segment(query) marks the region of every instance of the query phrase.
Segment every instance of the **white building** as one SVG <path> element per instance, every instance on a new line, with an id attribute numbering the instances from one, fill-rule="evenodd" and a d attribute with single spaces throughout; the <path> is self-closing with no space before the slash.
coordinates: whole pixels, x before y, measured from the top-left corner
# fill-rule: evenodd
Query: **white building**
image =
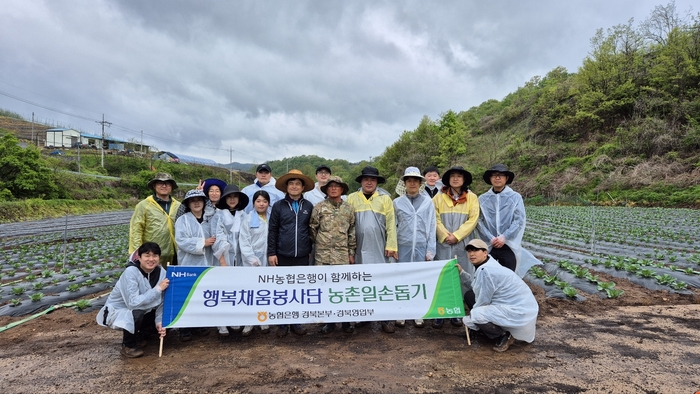
<path id="1" fill-rule="evenodd" d="M 46 134 L 45 146 L 49 148 L 69 148 L 77 146 L 79 144 L 84 146 L 88 146 L 90 145 L 98 147 L 102 144 L 102 137 L 81 132 L 71 129 L 61 128 L 47 129 Z"/>

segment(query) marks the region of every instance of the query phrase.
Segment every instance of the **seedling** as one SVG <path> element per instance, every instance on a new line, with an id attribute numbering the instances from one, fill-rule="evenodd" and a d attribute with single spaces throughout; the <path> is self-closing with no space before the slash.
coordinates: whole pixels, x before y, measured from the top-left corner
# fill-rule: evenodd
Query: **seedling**
<path id="1" fill-rule="evenodd" d="M 14 295 L 18 295 L 16 296 L 22 295 L 25 291 L 26 290 L 22 287 L 14 287 L 11 289 L 11 293 Z"/>
<path id="2" fill-rule="evenodd" d="M 578 293 L 576 289 L 574 287 L 566 285 L 562 290 L 563 292 L 567 297 L 574 298 L 576 297 Z"/>
<path id="3" fill-rule="evenodd" d="M 76 292 L 80 290 L 81 286 L 82 285 L 76 284 L 72 284 L 67 287 L 68 292 L 69 291 L 72 292 Z"/>
<path id="4" fill-rule="evenodd" d="M 44 296 L 44 294 L 40 292 L 41 293 L 35 293 L 30 296 L 32 302 L 37 302 L 41 300 Z"/>
<path id="5" fill-rule="evenodd" d="M 17 299 L 13 299 L 10 301 L 10 305 L 13 307 L 19 306 L 22 302 L 22 299 L 16 298 Z"/>
<path id="6" fill-rule="evenodd" d="M 91 304 L 89 300 L 77 300 L 75 304 L 75 308 L 79 311 L 81 311 L 91 306 Z"/>
<path id="7" fill-rule="evenodd" d="M 612 289 L 607 289 L 605 290 L 608 298 L 617 298 L 623 294 L 624 292 L 624 290 Z"/>

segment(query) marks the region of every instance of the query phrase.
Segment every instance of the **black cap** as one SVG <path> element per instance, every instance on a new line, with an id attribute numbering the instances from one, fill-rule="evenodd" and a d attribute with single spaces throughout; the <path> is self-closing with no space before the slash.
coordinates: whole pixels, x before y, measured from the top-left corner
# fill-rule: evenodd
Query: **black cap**
<path id="1" fill-rule="evenodd" d="M 331 175 L 332 173 L 332 172 L 329 166 L 328 166 L 324 164 L 320 164 L 316 169 L 316 173 L 324 169 L 328 171 Z"/>
<path id="2" fill-rule="evenodd" d="M 266 171 L 268 172 L 272 172 L 270 166 L 266 163 L 264 163 L 257 166 L 256 172 Z"/>

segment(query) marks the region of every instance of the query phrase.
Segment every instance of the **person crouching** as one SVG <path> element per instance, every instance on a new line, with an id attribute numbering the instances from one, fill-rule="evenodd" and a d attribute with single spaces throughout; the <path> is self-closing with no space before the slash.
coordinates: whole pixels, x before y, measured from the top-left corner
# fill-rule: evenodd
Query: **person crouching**
<path id="1" fill-rule="evenodd" d="M 163 293 L 169 285 L 169 281 L 166 277 L 166 270 L 161 267 L 159 262 L 161 251 L 159 245 L 153 242 L 145 242 L 136 250 L 136 256 L 133 255 L 96 318 L 98 324 L 114 329 L 122 329 L 123 335 L 121 354 L 128 358 L 142 357 L 144 353 L 140 348 L 145 347 L 147 337 L 152 333 L 157 333 L 162 339 L 166 334 L 166 330 L 162 326 Z"/>
<path id="2" fill-rule="evenodd" d="M 469 315 L 465 316 L 463 320 L 465 325 L 474 330 L 481 330 L 489 339 L 495 339 L 496 343 L 493 349 L 498 352 L 504 352 L 513 344 L 516 339 L 528 342 L 533 342 L 535 335 L 535 328 L 538 311 L 538 304 L 532 292 L 525 282 L 511 270 L 501 265 L 488 254 L 488 245 L 480 239 L 474 239 L 467 244 L 466 249 L 470 262 L 475 266 L 473 277 L 465 271 L 457 264 L 462 281 L 471 289 L 465 293 L 464 300 L 470 311 Z"/>

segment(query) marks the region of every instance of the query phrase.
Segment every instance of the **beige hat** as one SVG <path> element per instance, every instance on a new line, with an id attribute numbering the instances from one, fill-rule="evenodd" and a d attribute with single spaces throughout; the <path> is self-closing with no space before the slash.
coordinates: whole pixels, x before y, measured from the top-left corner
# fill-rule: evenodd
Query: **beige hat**
<path id="1" fill-rule="evenodd" d="M 465 248 L 466 249 L 468 250 L 473 249 L 479 249 L 488 251 L 488 246 L 483 240 L 479 239 L 474 239 L 469 242 Z"/>
<path id="2" fill-rule="evenodd" d="M 287 193 L 287 182 L 292 179 L 297 179 L 301 180 L 304 186 L 303 192 L 307 192 L 311 190 L 315 187 L 314 181 L 309 177 L 303 174 L 300 170 L 292 169 L 286 174 L 282 176 L 276 180 L 275 187 L 282 192 Z"/>

